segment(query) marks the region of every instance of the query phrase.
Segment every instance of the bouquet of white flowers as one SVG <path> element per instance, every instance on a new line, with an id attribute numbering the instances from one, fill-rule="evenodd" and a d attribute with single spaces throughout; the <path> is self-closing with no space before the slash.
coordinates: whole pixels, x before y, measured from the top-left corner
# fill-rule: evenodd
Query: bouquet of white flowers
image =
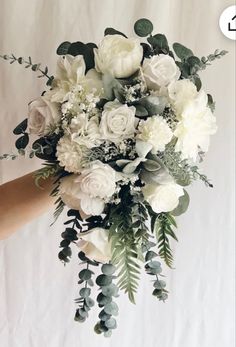
<path id="1" fill-rule="evenodd" d="M 130 300 L 134 302 L 142 264 L 153 282 L 153 295 L 164 302 L 168 295 L 165 282 L 160 278 L 162 270 L 159 258 L 172 268 L 173 259 L 169 238 L 177 239 L 175 217 L 185 212 L 189 204 L 189 196 L 185 188 L 198 178 L 208 186 L 212 186 L 205 175 L 199 172 L 198 165 L 209 146 L 210 136 L 216 132 L 216 119 L 213 114 L 214 106 L 213 98 L 202 89 L 199 72 L 207 67 L 212 61 L 225 55 L 227 51 L 217 51 L 199 60 L 189 48 L 174 42 L 172 51 L 165 36 L 161 34 L 152 35 L 153 25 L 148 19 L 139 19 L 134 26 L 135 33 L 140 37 L 147 37 L 147 42 L 141 44 L 139 38 L 131 38 L 112 28 L 107 28 L 100 44 L 76 42 L 63 42 L 56 51 L 59 56 L 55 77 L 48 74 L 48 68 L 42 69 L 40 65 L 32 63 L 32 59 L 17 58 L 13 55 L 1 55 L 3 59 L 18 63 L 41 73 L 39 77 L 46 77 L 48 89 L 37 99 L 30 102 L 28 117 L 14 129 L 13 133 L 20 136 L 16 141 L 17 154 L 4 154 L 1 158 L 14 158 L 18 155 L 36 156 L 45 161 L 36 175 L 36 184 L 50 176 L 55 176 L 55 187 L 51 194 L 57 197 L 55 215 L 56 219 L 65 207 L 69 208 L 67 212 L 68 216 L 60 245 L 59 259 L 64 263 L 69 262 L 74 244 L 83 267 L 78 274 L 80 288 L 75 318 L 79 322 L 85 321 L 91 308 L 94 304 L 92 286 L 96 283 L 100 290 L 96 299 L 101 310 L 95 331 L 109 336 L 117 324 L 114 317 L 118 312 L 118 306 L 114 301 L 119 289 L 126 291 Z M 92 266 L 101 267 L 101 273 L 95 278 Z M 26 149 L 30 142 L 30 150 Z"/>

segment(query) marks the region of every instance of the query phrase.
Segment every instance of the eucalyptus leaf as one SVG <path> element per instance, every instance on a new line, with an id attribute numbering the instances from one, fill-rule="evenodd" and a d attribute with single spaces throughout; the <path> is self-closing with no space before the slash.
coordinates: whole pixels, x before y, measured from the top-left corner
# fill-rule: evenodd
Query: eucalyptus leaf
<path id="1" fill-rule="evenodd" d="M 18 150 L 21 149 L 25 149 L 27 146 L 29 142 L 29 136 L 26 132 L 24 135 L 20 137 L 16 140 L 15 145 Z"/>
<path id="2" fill-rule="evenodd" d="M 158 53 L 162 53 L 160 52 L 167 54 L 169 52 L 169 48 L 167 39 L 165 35 L 161 34 L 157 34 L 153 36 L 150 36 L 147 40 Z"/>
<path id="3" fill-rule="evenodd" d="M 193 52 L 191 50 L 179 43 L 174 43 L 173 46 L 174 51 L 177 56 L 177 57 L 181 59 L 181 61 L 184 61 L 188 59 L 189 57 L 194 56 Z"/>
<path id="4" fill-rule="evenodd" d="M 153 25 L 151 21 L 145 18 L 143 18 L 136 21 L 136 23 L 134 25 L 134 30 L 137 35 L 141 37 L 145 37 L 151 34 L 153 30 Z"/>
<path id="5" fill-rule="evenodd" d="M 104 275 L 108 275 L 109 276 L 114 274 L 116 270 L 116 267 L 114 265 L 110 264 L 103 264 L 101 270 Z"/>
<path id="6" fill-rule="evenodd" d="M 13 132 L 15 135 L 19 135 L 23 133 L 24 133 L 27 128 L 28 119 L 26 119 L 28 118 L 24 119 L 21 123 L 17 125 L 15 129 L 14 128 Z"/>
<path id="7" fill-rule="evenodd" d="M 116 320 L 112 317 L 110 318 L 109 319 L 105 321 L 105 326 L 109 329 L 115 329 L 117 326 Z"/>
<path id="8" fill-rule="evenodd" d="M 56 53 L 59 55 L 65 55 L 67 54 L 69 49 L 71 45 L 71 43 L 67 41 L 66 41 L 62 43 L 61 43 L 57 49 Z"/>
<path id="9" fill-rule="evenodd" d="M 144 107 L 147 111 L 149 116 L 158 115 L 156 114 L 161 114 L 164 110 L 167 103 L 167 101 L 166 97 L 162 96 L 148 96 L 139 100 L 138 104 Z"/>
<path id="10" fill-rule="evenodd" d="M 110 28 L 106 28 L 104 33 L 105 37 L 107 35 L 120 35 L 126 38 L 128 37 L 123 33 L 119 31 L 116 30 L 116 29 L 109 27 Z"/>
<path id="11" fill-rule="evenodd" d="M 104 309 L 105 313 L 110 314 L 116 316 L 118 313 L 118 307 L 116 303 L 114 302 L 112 302 L 110 303 L 106 305 L 105 305 Z"/>

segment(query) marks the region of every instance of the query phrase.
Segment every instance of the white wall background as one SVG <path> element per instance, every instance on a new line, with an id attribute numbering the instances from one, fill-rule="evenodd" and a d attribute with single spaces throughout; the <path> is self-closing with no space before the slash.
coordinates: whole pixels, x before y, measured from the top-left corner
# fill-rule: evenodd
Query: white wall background
<path id="1" fill-rule="evenodd" d="M 219 131 L 212 141 L 211 148 L 202 167 L 214 183 L 214 190 L 208 189 L 201 183 L 196 183 L 190 190 L 192 200 L 189 211 L 179 219 L 179 244 L 174 244 L 175 271 L 165 270 L 170 294 L 167 304 L 160 303 L 151 296 L 151 285 L 147 277 L 142 283 L 138 295 L 136 306 L 130 305 L 124 296 L 119 297 L 120 313 L 118 321 L 119 326 L 110 340 L 93 334 L 92 328 L 96 320 L 96 311 L 83 326 L 73 321 L 75 307 L 73 300 L 79 292 L 76 284 L 79 267 L 76 257 L 65 269 L 57 257 L 63 217 L 53 228 L 49 228 L 52 211 L 28 225 L 7 240 L 0 242 L 0 347 L 105 347 L 109 346 L 116 347 L 232 347 L 234 343 L 234 234 L 233 230 L 234 216 L 234 134 L 235 60 L 234 43 L 223 36 L 218 27 L 218 19 L 224 8 L 233 3 L 226 0 L 98 0 L 0 0 L 0 54 L 13 52 L 17 55 L 32 56 L 34 60 L 47 64 L 52 72 L 56 59 L 55 50 L 63 40 L 100 41 L 105 27 L 112 26 L 131 35 L 134 21 L 141 17 L 150 18 L 155 24 L 156 31 L 165 33 L 171 42 L 181 42 L 192 48 L 197 55 L 206 55 L 216 48 L 229 50 L 230 54 L 201 74 L 206 90 L 213 94 L 217 103 L 216 115 L 218 119 Z M 11 132 L 15 125 L 26 117 L 27 102 L 38 96 L 43 89 L 43 81 L 36 79 L 36 75 L 18 65 L 10 65 L 0 60 L 0 153 L 9 152 L 13 147 L 15 139 Z M 0 183 L 4 182 L 40 167 L 39 161 L 20 159 L 14 162 L 0 162 Z"/>

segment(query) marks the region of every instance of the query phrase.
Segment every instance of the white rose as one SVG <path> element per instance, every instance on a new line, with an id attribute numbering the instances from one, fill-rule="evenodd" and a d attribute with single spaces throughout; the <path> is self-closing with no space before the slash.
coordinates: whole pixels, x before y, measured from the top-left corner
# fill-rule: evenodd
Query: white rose
<path id="1" fill-rule="evenodd" d="M 154 116 L 150 117 L 146 120 L 141 120 L 139 124 L 138 130 L 139 132 L 136 138 L 151 145 L 152 147 L 152 152 L 163 151 L 165 150 L 165 145 L 169 143 L 171 140 L 173 135 L 172 131 L 163 117 L 159 116 Z"/>
<path id="2" fill-rule="evenodd" d="M 179 202 L 179 197 L 183 195 L 184 195 L 184 191 L 182 187 L 179 185 L 173 182 L 173 183 L 162 184 L 156 185 L 150 185 L 148 184 L 143 187 L 142 190 L 145 200 L 149 203 L 154 212 L 158 213 L 165 212 L 169 212 L 173 210 L 178 206 Z"/>
<path id="3" fill-rule="evenodd" d="M 140 65 L 143 55 L 143 49 L 138 39 L 130 38 L 126 38 L 120 35 L 106 35 L 99 45 L 97 49 L 94 49 L 95 57 L 95 66 L 97 71 L 104 73 L 109 73 L 117 78 L 125 78 L 130 76 L 137 71 Z"/>
<path id="4" fill-rule="evenodd" d="M 39 136 L 47 135 L 50 131 L 50 129 L 56 126 L 60 119 L 59 110 L 58 104 L 50 102 L 46 96 L 43 96 L 31 102 L 28 107 L 28 129 L 31 134 L 35 134 Z"/>
<path id="5" fill-rule="evenodd" d="M 113 142 L 120 142 L 125 139 L 133 137 L 135 130 L 135 114 L 136 110 L 134 106 L 130 107 L 122 104 L 117 101 L 112 101 L 114 102 L 109 102 L 105 105 L 104 110 L 102 114 L 100 125 L 100 132 L 103 139 L 112 141 Z"/>
<path id="6" fill-rule="evenodd" d="M 161 54 L 159 55 L 155 55 L 149 58 L 145 58 L 143 64 L 143 75 L 145 79 L 147 85 L 149 89 L 159 89 L 168 85 L 172 82 L 178 80 L 180 76 L 180 71 L 173 58 L 168 55 Z"/>
<path id="7" fill-rule="evenodd" d="M 108 230 L 98 227 L 96 227 L 84 233 L 81 233 L 78 235 L 81 240 L 77 244 L 79 247 L 85 254 L 89 259 L 94 260 L 98 262 L 105 263 L 109 262 L 111 258 L 111 244 L 108 239 Z"/>
<path id="8" fill-rule="evenodd" d="M 87 149 L 83 146 L 81 146 L 75 142 L 71 140 L 69 136 L 63 136 L 59 141 L 57 145 L 56 155 L 59 162 L 60 166 L 65 168 L 66 171 L 74 173 L 79 173 L 81 170 L 83 165 L 83 161 L 88 153 Z"/>
<path id="9" fill-rule="evenodd" d="M 72 209 L 79 210 L 82 216 L 95 215 L 99 215 L 103 212 L 105 204 L 103 200 L 99 198 L 91 198 L 81 192 L 80 185 L 77 181 L 78 177 L 77 173 L 72 175 L 69 175 L 61 179 L 59 189 L 59 194 L 62 200 L 68 207 Z"/>
<path id="10" fill-rule="evenodd" d="M 99 161 L 95 161 L 90 164 L 90 167 L 82 170 L 80 175 L 79 175 L 77 180 L 80 184 L 80 188 L 82 193 L 91 197 L 105 199 L 111 197 L 115 193 L 116 185 L 116 171 L 107 164 L 103 164 L 103 163 Z"/>
<path id="11" fill-rule="evenodd" d="M 181 113 L 181 118 L 173 134 L 178 138 L 175 149 L 177 152 L 181 152 L 183 158 L 191 159 L 196 162 L 198 154 L 200 149 L 205 152 L 207 152 L 209 147 L 210 139 L 210 135 L 214 135 L 217 129 L 216 119 L 207 105 L 207 96 L 204 91 L 201 91 L 196 99 L 188 103 Z"/>
<path id="12" fill-rule="evenodd" d="M 73 84 L 79 83 L 80 79 L 84 77 L 85 75 L 86 67 L 84 59 L 82 55 L 75 56 L 75 57 L 71 55 L 67 55 L 63 56 L 60 56 L 57 62 L 56 79 L 62 80 L 63 81 L 67 81 Z"/>
<path id="13" fill-rule="evenodd" d="M 184 79 L 170 83 L 168 87 L 168 93 L 171 105 L 172 105 L 177 114 L 177 115 L 181 115 L 182 112 L 185 106 L 191 101 L 196 98 L 198 93 L 197 90 L 196 85 L 195 87 L 194 83 L 187 79 Z"/>

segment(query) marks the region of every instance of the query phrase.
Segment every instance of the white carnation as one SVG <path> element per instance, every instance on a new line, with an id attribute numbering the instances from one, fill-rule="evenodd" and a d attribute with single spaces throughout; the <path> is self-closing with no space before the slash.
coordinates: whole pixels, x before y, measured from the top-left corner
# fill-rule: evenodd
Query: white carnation
<path id="1" fill-rule="evenodd" d="M 154 212 L 158 213 L 165 212 L 169 212 L 173 210 L 178 206 L 179 202 L 179 198 L 183 195 L 184 195 L 184 191 L 182 187 L 174 182 L 172 183 L 153 185 L 148 184 L 143 187 L 142 190 L 145 200 L 149 203 Z"/>
<path id="2" fill-rule="evenodd" d="M 165 145 L 169 143 L 171 141 L 173 134 L 170 128 L 165 120 L 160 116 L 154 116 L 150 117 L 146 120 L 141 120 L 139 124 L 138 130 L 139 132 L 136 138 L 151 145 L 152 147 L 152 151 L 155 152 L 160 151 L 164 151 L 165 149 Z"/>
<path id="3" fill-rule="evenodd" d="M 135 114 L 136 110 L 134 106 L 130 107 L 121 103 L 117 101 L 107 102 L 103 110 L 100 125 L 100 132 L 103 139 L 108 140 L 114 142 L 120 142 L 125 139 L 133 137 L 135 130 Z"/>
<path id="4" fill-rule="evenodd" d="M 202 90 L 196 99 L 188 103 L 186 107 L 182 111 L 180 120 L 178 124 L 174 133 L 178 140 L 175 149 L 177 152 L 181 152 L 183 158 L 191 159 L 196 162 L 198 154 L 200 149 L 205 152 L 207 152 L 209 147 L 210 139 L 210 135 L 214 135 L 217 129 L 216 119 L 207 105 L 207 96 Z"/>
<path id="5" fill-rule="evenodd" d="M 57 149 L 56 154 L 58 160 L 61 167 L 64 167 L 66 171 L 74 173 L 80 172 L 82 168 L 82 162 L 86 155 L 86 149 L 70 139 L 71 138 L 67 136 L 63 136 L 59 141 L 57 145 Z"/>
<path id="6" fill-rule="evenodd" d="M 85 254 L 89 259 L 97 261 L 102 263 L 106 263 L 110 261 L 111 257 L 111 244 L 108 239 L 109 231 L 105 229 L 97 227 L 92 229 L 87 232 L 79 234 L 80 241 L 77 244 L 79 247 Z"/>
<path id="7" fill-rule="evenodd" d="M 155 55 L 149 58 L 145 58 L 143 64 L 143 75 L 147 85 L 149 89 L 155 90 L 164 87 L 168 86 L 172 82 L 178 80 L 180 76 L 180 71 L 173 58 L 168 55 L 161 54 L 159 55 Z"/>
<path id="8" fill-rule="evenodd" d="M 168 87 L 168 93 L 171 105 L 177 114 L 177 116 L 181 114 L 185 106 L 190 102 L 196 98 L 198 94 L 197 89 L 193 82 L 187 79 L 181 79 L 183 80 L 176 81 L 171 83 Z"/>
<path id="9" fill-rule="evenodd" d="M 106 35 L 99 45 L 97 49 L 94 49 L 95 57 L 95 65 L 97 72 L 108 73 L 112 75 L 117 78 L 125 78 L 130 76 L 137 71 L 140 66 L 141 61 L 143 56 L 143 49 L 138 39 L 130 38 L 126 38 L 120 35 Z"/>

